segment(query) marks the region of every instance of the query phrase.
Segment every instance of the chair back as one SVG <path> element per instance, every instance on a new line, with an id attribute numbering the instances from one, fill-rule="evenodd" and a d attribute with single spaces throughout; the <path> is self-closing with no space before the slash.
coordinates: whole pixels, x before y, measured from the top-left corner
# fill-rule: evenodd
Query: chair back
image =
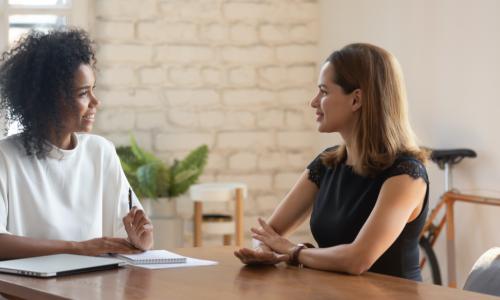
<path id="1" fill-rule="evenodd" d="M 464 286 L 464 290 L 472 291 L 491 295 L 500 296 L 500 247 L 496 247 L 490 249 L 482 255 L 480 257 L 475 263 L 468 277 Z"/>

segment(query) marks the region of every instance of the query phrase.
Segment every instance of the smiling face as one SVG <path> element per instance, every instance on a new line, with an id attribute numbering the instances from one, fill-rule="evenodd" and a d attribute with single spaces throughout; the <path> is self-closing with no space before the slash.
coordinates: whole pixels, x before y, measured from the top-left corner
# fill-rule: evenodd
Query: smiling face
<path id="1" fill-rule="evenodd" d="M 81 132 L 90 132 L 93 127 L 96 112 L 100 102 L 96 97 L 94 93 L 95 83 L 95 77 L 94 72 L 91 66 L 86 64 L 81 64 L 75 74 L 73 95 L 75 103 L 75 108 L 67 110 L 63 118 L 62 125 L 63 128 L 66 133 Z"/>
<path id="2" fill-rule="evenodd" d="M 336 84 L 333 80 L 334 76 L 334 67 L 330 62 L 326 62 L 321 69 L 318 82 L 318 94 L 312 99 L 310 104 L 316 111 L 316 120 L 318 123 L 318 132 L 344 132 L 351 129 L 357 116 L 357 112 L 361 106 L 361 91 L 357 89 L 347 95 L 340 85 Z"/>

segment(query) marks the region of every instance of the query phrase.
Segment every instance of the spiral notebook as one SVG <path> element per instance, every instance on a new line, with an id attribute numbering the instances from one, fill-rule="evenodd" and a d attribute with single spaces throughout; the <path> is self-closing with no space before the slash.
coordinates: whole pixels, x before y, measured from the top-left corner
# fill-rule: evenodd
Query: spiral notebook
<path id="1" fill-rule="evenodd" d="M 186 257 L 180 255 L 175 253 L 164 250 L 150 250 L 142 253 L 136 254 L 116 254 L 116 257 L 124 260 L 130 263 L 135 264 L 167 264 L 186 263 Z"/>

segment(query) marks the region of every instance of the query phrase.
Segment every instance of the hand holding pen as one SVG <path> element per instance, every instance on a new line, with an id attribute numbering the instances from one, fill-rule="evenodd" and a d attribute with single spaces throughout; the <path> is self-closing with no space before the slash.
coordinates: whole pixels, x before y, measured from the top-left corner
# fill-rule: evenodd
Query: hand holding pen
<path id="1" fill-rule="evenodd" d="M 153 244 L 153 226 L 150 220 L 146 215 L 142 209 L 139 209 L 135 206 L 133 206 L 132 197 L 132 191 L 129 187 L 128 194 L 128 200 L 129 212 L 123 219 L 123 223 L 128 236 L 129 241 L 137 248 L 143 250 L 148 250 L 152 248 Z"/>

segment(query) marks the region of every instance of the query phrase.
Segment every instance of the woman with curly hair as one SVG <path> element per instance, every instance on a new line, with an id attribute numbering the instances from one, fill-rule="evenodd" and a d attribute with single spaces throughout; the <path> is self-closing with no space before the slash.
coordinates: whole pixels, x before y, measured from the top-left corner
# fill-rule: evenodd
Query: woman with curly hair
<path id="1" fill-rule="evenodd" d="M 8 121 L 18 121 L 22 129 L 21 133 L 0 140 L 0 245 L 0 259 L 8 259 L 62 253 L 97 255 L 108 253 L 133 253 L 151 249 L 153 241 L 152 225 L 142 210 L 139 202 L 134 200 L 134 207 L 129 211 L 129 186 L 113 144 L 104 138 L 87 133 L 92 129 L 99 102 L 94 93 L 95 83 L 94 71 L 96 60 L 91 41 L 84 31 L 76 29 L 60 29 L 45 33 L 32 31 L 19 41 L 16 46 L 2 55 L 0 67 L 0 109 L 6 112 Z"/>
<path id="2" fill-rule="evenodd" d="M 321 68 L 318 83 L 318 92 L 311 101 L 318 125 L 318 131 L 327 133 L 338 132 L 344 141 L 342 145 L 327 149 L 309 164 L 295 185 L 267 221 L 259 219 L 260 228 L 252 228 L 253 237 L 260 242 L 255 249 L 242 248 L 234 253 L 247 264 L 263 263 L 272 264 L 282 261 L 317 269 L 359 274 L 369 271 L 421 281 L 418 242 L 420 233 L 424 224 L 428 208 L 428 179 L 424 164 L 426 153 L 417 146 L 408 119 L 403 78 L 397 60 L 387 51 L 374 45 L 358 43 L 349 45 L 331 54 Z M 310 229 L 319 247 L 313 249 L 310 244 L 296 244 L 284 237 L 310 216 Z"/>

